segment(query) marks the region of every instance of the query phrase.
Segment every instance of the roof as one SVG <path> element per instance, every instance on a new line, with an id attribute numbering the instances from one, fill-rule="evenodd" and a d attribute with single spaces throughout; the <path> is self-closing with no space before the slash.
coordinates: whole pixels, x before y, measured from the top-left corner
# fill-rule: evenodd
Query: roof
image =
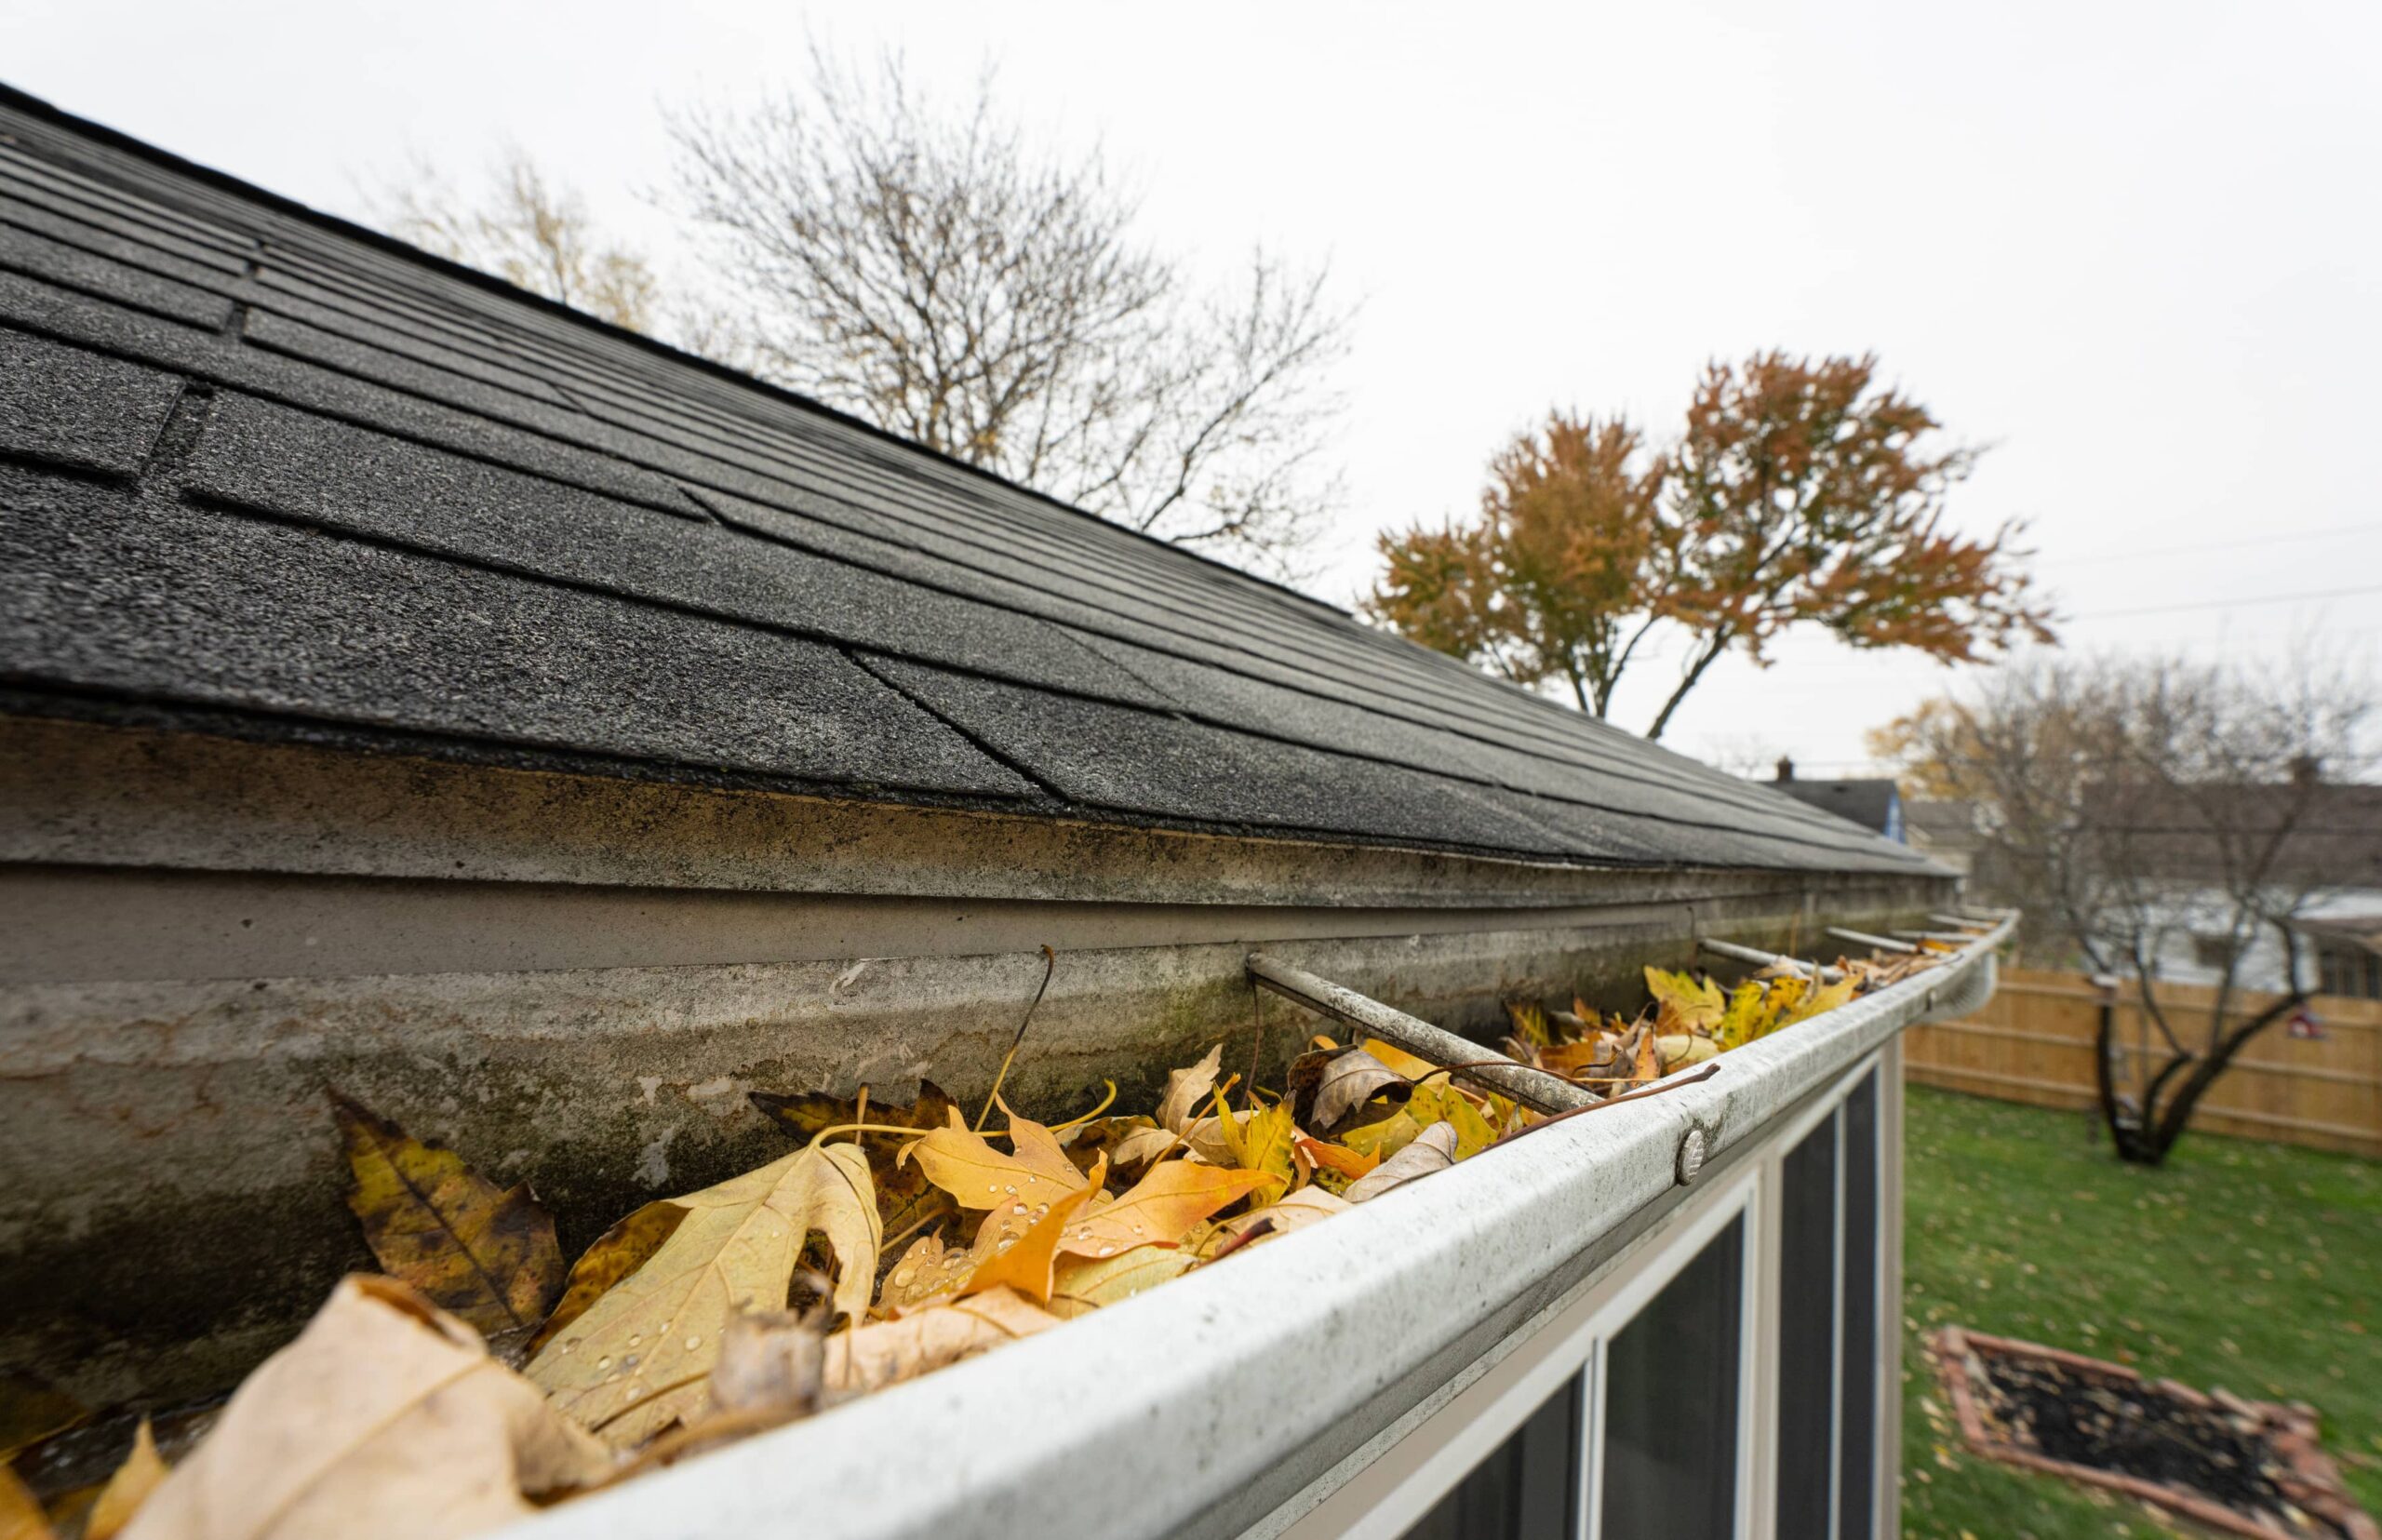
<path id="1" fill-rule="evenodd" d="M 1550 861 L 1933 873 L 1922 860 L 1800 806 L 1360 624 L 1340 610 L 1082 514 L 776 390 L 0 90 L 0 682 L 8 710 L 137 719 L 507 763 L 1088 819 L 1503 853 Z"/>
<path id="2" fill-rule="evenodd" d="M 1816 781 L 1798 777 L 1768 783 L 1777 791 L 1810 807 L 1821 809 L 1867 829 L 1889 835 L 1895 834 L 1901 826 L 1896 814 L 1900 800 L 1897 783 L 1890 779 L 1856 779 Z"/>
<path id="3" fill-rule="evenodd" d="M 2269 883 L 2316 890 L 2382 889 L 2382 785 L 2350 782 L 2206 783 L 2183 785 L 2108 781 L 2092 785 L 2085 796 L 2083 828 L 2106 846 L 2122 847 L 2126 864 L 2138 875 L 2177 882 L 2226 886 L 2251 872 L 2262 872 Z"/>

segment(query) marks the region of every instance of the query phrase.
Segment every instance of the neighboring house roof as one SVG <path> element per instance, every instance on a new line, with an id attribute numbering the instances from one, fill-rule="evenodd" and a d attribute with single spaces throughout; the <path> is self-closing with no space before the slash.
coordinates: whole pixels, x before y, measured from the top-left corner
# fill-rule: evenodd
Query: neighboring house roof
<path id="1" fill-rule="evenodd" d="M 0 90 L 0 681 L 5 707 L 519 764 L 1118 822 L 1481 850 L 1555 861 L 1929 872 L 1920 859 L 1829 818 L 1359 624 L 1339 610 L 1064 507 L 818 407 Z"/>
<path id="2" fill-rule="evenodd" d="M 1806 805 L 1822 810 L 1897 841 L 1903 837 L 1902 805 L 1896 783 L 1890 779 L 1854 779 L 1821 781 L 1785 777 L 1769 783 L 1776 790 Z"/>
<path id="3" fill-rule="evenodd" d="M 2268 783 L 2215 783 L 2187 786 L 2108 784 L 2094 788 L 2085 806 L 2086 823 L 2103 841 L 2122 841 L 2138 874 L 2172 881 L 2225 886 L 2229 873 L 2262 868 L 2272 881 L 2313 889 L 2382 889 L 2382 785 L 2323 782 L 2278 782 Z M 2282 843 L 2269 855 L 2266 847 L 2280 835 Z"/>
<path id="4" fill-rule="evenodd" d="M 1914 842 L 1921 841 L 1937 848 L 1974 849 L 1982 844 L 1985 837 L 1979 824 L 1977 801 L 1966 798 L 1910 798 L 1903 802 L 1904 823 Z"/>

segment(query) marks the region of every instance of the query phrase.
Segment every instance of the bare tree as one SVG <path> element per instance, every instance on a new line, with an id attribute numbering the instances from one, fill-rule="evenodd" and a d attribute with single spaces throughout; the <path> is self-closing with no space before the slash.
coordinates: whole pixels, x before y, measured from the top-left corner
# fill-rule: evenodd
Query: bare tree
<path id="1" fill-rule="evenodd" d="M 2362 733 L 2376 703 L 2373 681 L 2359 671 L 2306 657 L 2272 672 L 2167 660 L 2133 663 L 2039 659 L 2001 668 L 1969 697 L 1933 703 L 1897 724 L 1898 748 L 1934 782 L 1979 799 L 1989 829 L 1980 865 L 1998 896 L 2020 902 L 2094 971 L 2129 982 L 2160 1040 L 2159 1057 L 2129 1092 L 2112 1011 L 2104 1011 L 2098 1041 L 2100 1110 L 2122 1158 L 2157 1164 L 2184 1132 L 2200 1100 L 2246 1044 L 2308 998 L 2298 922 L 2319 900 L 2355 880 L 2327 824 L 2342 778 L 2371 769 Z M 2189 938 L 2205 942 L 2221 973 L 2203 1023 L 2190 1023 L 2155 990 L 2163 957 Z M 2284 988 L 2268 1005 L 2230 1024 L 2244 962 L 2262 938 L 2280 947 Z"/>
<path id="2" fill-rule="evenodd" d="M 417 165 L 408 179 L 368 196 L 375 219 L 396 236 L 625 328 L 643 332 L 653 330 L 660 286 L 644 256 L 598 236 L 585 204 L 574 191 L 553 184 L 526 154 L 515 148 L 492 167 L 486 189 L 475 198 L 461 194 L 430 167 Z"/>
<path id="3" fill-rule="evenodd" d="M 1099 151 L 1068 160 L 1036 147 L 1003 112 L 987 76 L 965 110 L 947 114 L 912 87 L 896 55 L 860 74 L 814 50 L 809 86 L 747 108 L 692 108 L 671 116 L 680 201 L 709 241 L 723 317 L 705 329 L 738 363 L 902 435 L 1155 536 L 1287 570 L 1338 501 L 1338 484 L 1318 456 L 1341 404 L 1331 376 L 1346 349 L 1351 315 L 1332 301 L 1325 271 L 1301 271 L 1258 249 L 1237 289 L 1200 294 L 1179 264 L 1136 238 L 1134 201 L 1113 180 Z"/>

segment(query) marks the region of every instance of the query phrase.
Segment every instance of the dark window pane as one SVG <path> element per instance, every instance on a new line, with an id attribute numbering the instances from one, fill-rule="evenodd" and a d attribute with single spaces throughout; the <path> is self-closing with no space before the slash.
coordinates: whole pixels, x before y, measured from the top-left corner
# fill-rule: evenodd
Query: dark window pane
<path id="1" fill-rule="evenodd" d="M 1722 1540 L 1733 1533 L 1736 1481 L 1744 1236 L 1742 1217 L 1733 1221 L 1608 1344 L 1600 1522 L 1604 1540 Z"/>
<path id="2" fill-rule="evenodd" d="M 1487 1457 L 1406 1533 L 1403 1540 L 1572 1540 L 1582 1442 L 1578 1432 L 1582 1378 L 1575 1375 L 1559 1389 L 1496 1451 Z"/>
<path id="3" fill-rule="evenodd" d="M 1836 1365 L 1837 1116 L 1832 1114 L 1803 1138 L 1783 1161 L 1777 1405 L 1777 1533 L 1782 1540 L 1828 1540 L 1835 1453 L 1832 1433 Z"/>
<path id="4" fill-rule="evenodd" d="M 1840 1540 L 1870 1540 L 1874 1531 L 1877 1409 L 1880 1389 L 1879 1226 L 1880 1218 L 1878 1079 L 1873 1070 L 1846 1099 L 1839 1115 L 1843 1124 L 1843 1279 L 1839 1505 Z"/>

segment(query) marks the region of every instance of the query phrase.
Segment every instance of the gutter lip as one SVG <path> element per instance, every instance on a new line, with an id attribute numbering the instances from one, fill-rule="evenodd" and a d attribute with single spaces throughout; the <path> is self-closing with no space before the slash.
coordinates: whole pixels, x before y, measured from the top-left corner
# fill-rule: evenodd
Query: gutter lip
<path id="1" fill-rule="evenodd" d="M 1752 1140 L 1806 1092 L 1850 1069 L 1905 1027 L 1992 985 L 1995 950 L 2017 923 L 2011 915 L 1938 967 L 1722 1056 L 1719 1075 L 1532 1136 L 1527 1161 L 1493 1150 L 1236 1259 L 1048 1332 L 560 1507 L 502 1532 L 513 1540 L 683 1540 L 707 1534 L 833 1534 L 839 1540 L 964 1540 L 1033 1533 L 1159 1537 L 1194 1528 L 1288 1458 L 1317 1431 L 1360 1413 L 1485 1317 L 1561 1273 L 1566 1264 L 1677 1187 L 1680 1142 L 1701 1132 L 1710 1157 Z"/>

